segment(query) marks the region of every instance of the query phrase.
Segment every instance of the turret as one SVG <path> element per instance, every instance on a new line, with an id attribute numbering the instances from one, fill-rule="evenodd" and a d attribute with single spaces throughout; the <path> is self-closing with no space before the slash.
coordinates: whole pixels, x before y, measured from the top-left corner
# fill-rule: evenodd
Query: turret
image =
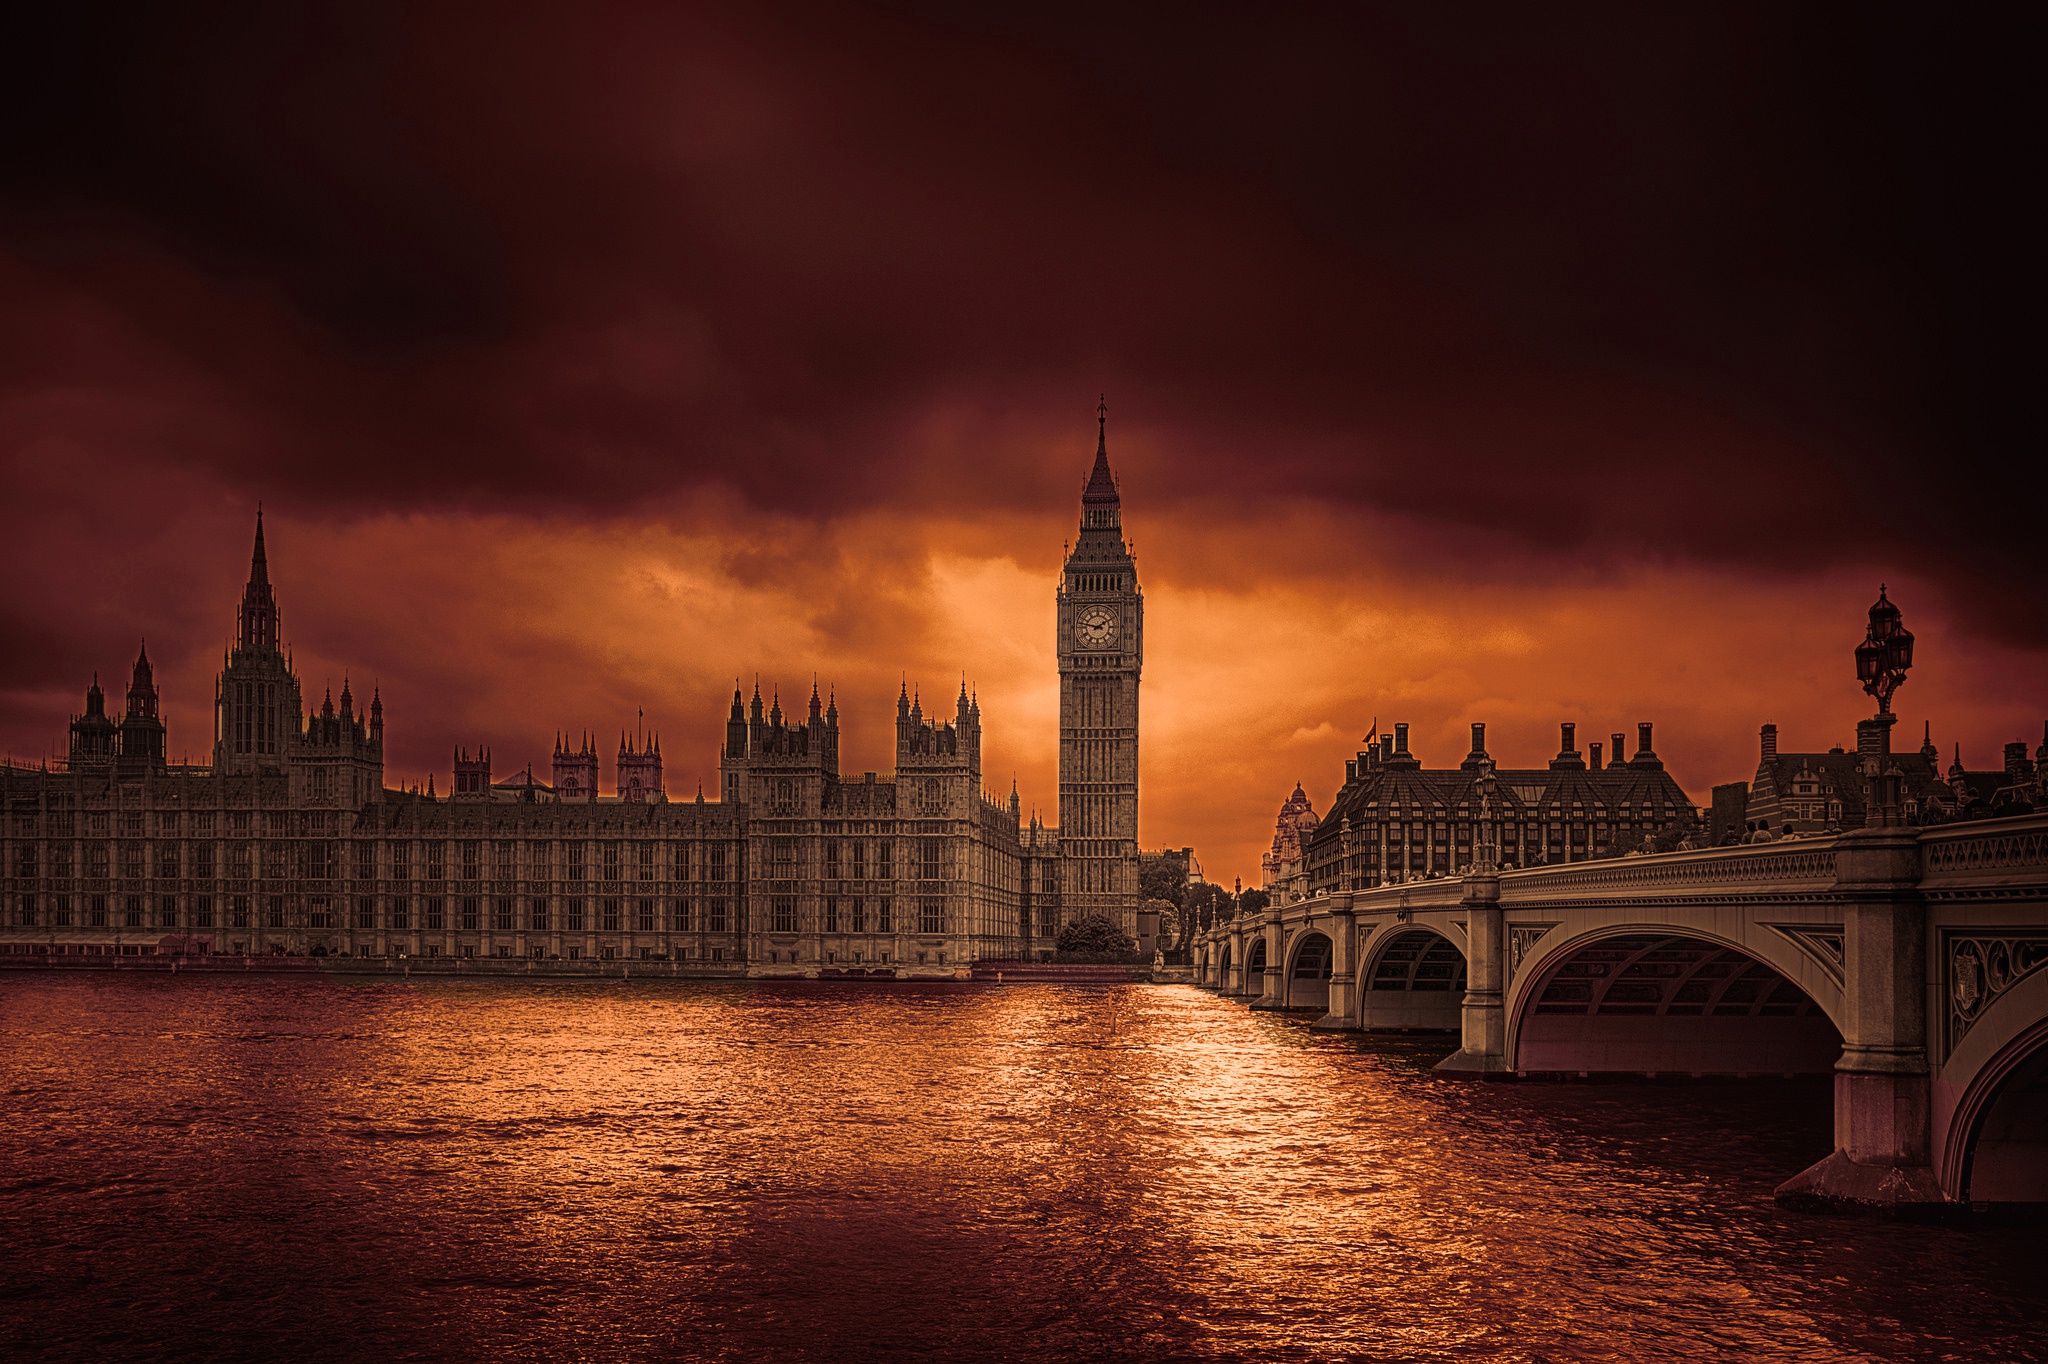
<path id="1" fill-rule="evenodd" d="M 120 765 L 125 772 L 135 773 L 162 769 L 165 765 L 166 731 L 159 714 L 159 694 L 153 679 L 153 670 L 147 658 L 146 643 L 138 655 L 127 696 L 126 712 L 119 726 Z"/>
<path id="2" fill-rule="evenodd" d="M 579 736 L 577 748 L 571 749 L 566 735 L 558 733 L 552 764 L 553 785 L 561 800 L 591 802 L 597 799 L 598 760 L 593 737 L 586 732 Z"/>
<path id="3" fill-rule="evenodd" d="M 237 611 L 237 632 L 216 685 L 214 763 L 216 773 L 240 775 L 281 771 L 286 767 L 305 727 L 300 688 L 288 654 L 279 648 L 279 610 L 268 574 L 264 522 L 259 508 L 248 578 Z"/>
<path id="4" fill-rule="evenodd" d="M 748 738 L 748 728 L 741 688 L 737 682 L 728 719 L 724 755 L 729 758 L 744 758 L 747 752 Z"/>
<path id="5" fill-rule="evenodd" d="M 105 713 L 103 693 L 96 674 L 86 693 L 84 713 L 71 720 L 69 757 L 72 767 L 84 769 L 104 766 L 112 762 L 117 753 L 118 731 L 116 724 Z"/>
<path id="6" fill-rule="evenodd" d="M 465 749 L 458 748 L 455 753 L 454 764 L 455 782 L 453 798 L 467 800 L 480 800 L 486 798 L 490 789 L 491 762 L 489 749 L 480 747 L 475 758 L 471 758 Z"/>
<path id="7" fill-rule="evenodd" d="M 662 763 L 657 740 L 636 735 L 630 739 L 622 732 L 617 764 L 617 788 L 620 798 L 634 803 L 664 798 Z"/>

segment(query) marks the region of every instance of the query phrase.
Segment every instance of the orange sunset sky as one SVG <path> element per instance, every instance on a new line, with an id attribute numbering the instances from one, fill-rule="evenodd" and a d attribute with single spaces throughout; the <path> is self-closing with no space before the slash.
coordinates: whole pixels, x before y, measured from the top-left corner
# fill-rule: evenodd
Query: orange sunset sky
<path id="1" fill-rule="evenodd" d="M 390 723 L 389 781 L 447 780 L 454 746 L 489 745 L 499 772 L 546 763 L 556 730 L 596 730 L 607 759 L 639 712 L 661 733 L 672 795 L 710 775 L 735 676 L 801 705 L 815 677 L 838 693 L 848 770 L 890 768 L 891 704 L 902 679 L 945 706 L 966 676 L 983 703 L 988 784 L 1054 814 L 1054 581 L 1093 451 L 1099 392 L 1147 600 L 1140 840 L 1195 847 L 1211 879 L 1252 881 L 1279 802 L 1298 779 L 1323 809 L 1368 726 L 1406 720 L 1425 762 L 1455 762 L 1477 720 L 1503 764 L 1546 761 L 1566 720 L 1593 738 L 1654 720 L 1659 753 L 1695 799 L 1751 771 L 1762 721 L 1792 749 L 1847 744 L 1865 713 L 1850 654 L 1882 580 L 1920 640 L 1897 737 L 1992 767 L 2004 741 L 2041 742 L 2048 690 L 2034 377 L 2010 340 L 2029 313 L 2005 99 L 1969 36 L 1872 16 L 1848 39 L 1819 14 L 1677 9 L 1447 15 L 1285 6 L 1236 17 L 909 5 L 754 7 L 251 7 L 129 21 L 59 13 L 11 61 L 0 177 L 0 739 L 17 759 L 55 755 L 94 671 L 117 693 L 144 634 L 163 686 L 173 755 L 209 752 L 211 694 L 262 502 L 283 621 L 308 693 L 380 685 Z"/>

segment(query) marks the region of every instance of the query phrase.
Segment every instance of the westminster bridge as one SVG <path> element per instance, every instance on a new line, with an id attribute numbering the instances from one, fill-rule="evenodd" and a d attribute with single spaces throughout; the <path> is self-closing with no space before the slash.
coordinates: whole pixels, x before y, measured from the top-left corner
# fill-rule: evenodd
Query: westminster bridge
<path id="1" fill-rule="evenodd" d="M 1456 1030 L 1462 1045 L 1438 1070 L 1478 1076 L 1834 1074 L 1836 1153 L 1779 1188 L 1783 1200 L 1819 1204 L 1927 1205 L 2048 1202 L 2048 815 L 1925 828 L 1886 828 L 1722 849 L 1627 857 L 1324 893 L 1211 927 L 1192 943 L 1198 983 L 1258 1008 L 1314 1012 L 1321 1030 Z"/>

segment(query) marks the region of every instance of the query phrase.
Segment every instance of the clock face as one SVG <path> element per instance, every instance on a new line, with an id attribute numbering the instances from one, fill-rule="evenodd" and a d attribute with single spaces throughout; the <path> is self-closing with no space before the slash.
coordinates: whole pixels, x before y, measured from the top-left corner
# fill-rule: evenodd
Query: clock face
<path id="1" fill-rule="evenodd" d="M 1106 649 L 1114 645 L 1119 634 L 1117 613 L 1109 606 L 1095 605 L 1082 608 L 1076 616 L 1075 641 L 1080 648 L 1095 650 Z"/>

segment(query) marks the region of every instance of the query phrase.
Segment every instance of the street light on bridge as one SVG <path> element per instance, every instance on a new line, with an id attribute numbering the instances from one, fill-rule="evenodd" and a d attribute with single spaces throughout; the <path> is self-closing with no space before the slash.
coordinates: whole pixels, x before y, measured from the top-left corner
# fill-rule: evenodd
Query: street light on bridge
<path id="1" fill-rule="evenodd" d="M 1888 599 L 1885 586 L 1881 583 L 1879 600 L 1870 608 L 1866 640 L 1855 649 L 1857 673 L 1865 691 L 1878 699 L 1880 717 L 1889 715 L 1891 696 L 1904 681 L 1912 663 L 1914 636 L 1903 626 L 1901 612 Z"/>

